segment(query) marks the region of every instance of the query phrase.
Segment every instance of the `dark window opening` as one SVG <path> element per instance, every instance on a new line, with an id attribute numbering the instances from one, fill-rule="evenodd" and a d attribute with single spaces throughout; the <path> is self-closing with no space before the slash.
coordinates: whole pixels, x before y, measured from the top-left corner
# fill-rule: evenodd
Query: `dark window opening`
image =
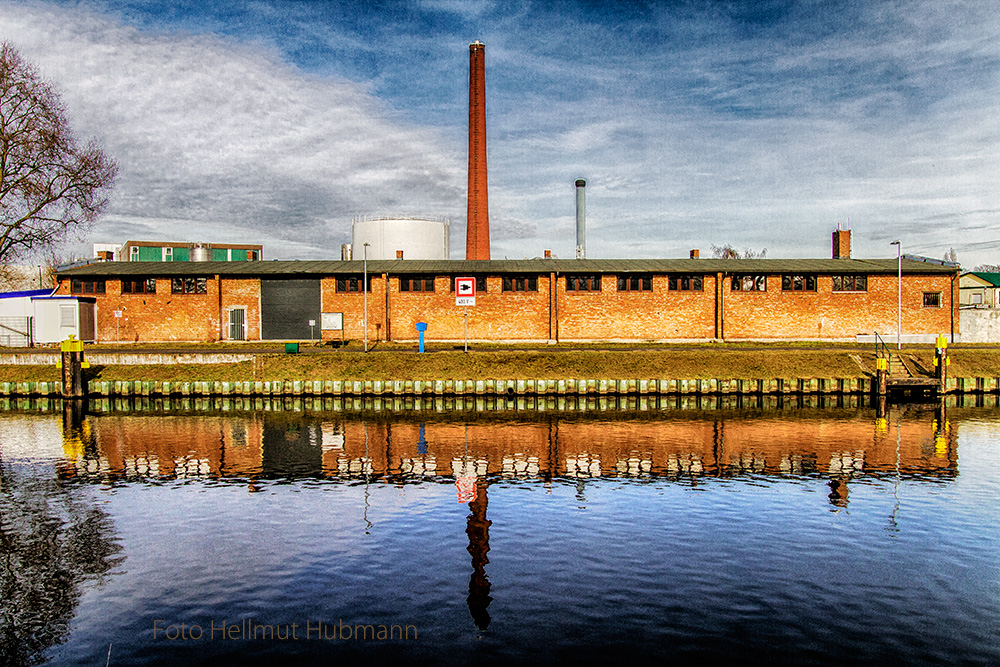
<path id="1" fill-rule="evenodd" d="M 589 291 L 596 292 L 601 291 L 601 275 L 597 274 L 591 275 L 566 275 L 566 291 Z"/>
<path id="2" fill-rule="evenodd" d="M 816 277 L 813 275 L 784 275 L 782 278 L 782 291 L 816 291 Z"/>
<path id="3" fill-rule="evenodd" d="M 941 292 L 923 292 L 923 307 L 930 308 L 937 308 L 941 307 Z"/>
<path id="4" fill-rule="evenodd" d="M 156 290 L 156 282 L 155 278 L 140 278 L 138 279 L 123 279 L 121 283 L 122 294 L 155 294 Z"/>
<path id="5" fill-rule="evenodd" d="M 399 278 L 400 292 L 434 292 L 434 276 L 407 276 Z"/>
<path id="6" fill-rule="evenodd" d="M 699 275 L 676 275 L 668 277 L 668 289 L 671 291 L 703 291 L 703 276 Z"/>
<path id="7" fill-rule="evenodd" d="M 537 291 L 537 276 L 504 276 L 502 280 L 502 290 L 505 292 L 511 292 Z"/>
<path id="8" fill-rule="evenodd" d="M 358 293 L 362 291 L 362 285 L 364 282 L 364 276 L 349 276 L 347 277 L 338 277 L 336 280 L 336 289 L 337 293 L 352 292 Z M 367 291 L 371 293 L 371 289 L 373 276 L 369 274 L 368 278 Z"/>
<path id="9" fill-rule="evenodd" d="M 844 276 L 833 276 L 833 285 L 832 290 L 836 292 L 843 291 L 853 291 L 862 292 L 867 291 L 867 277 L 864 275 L 846 275 Z"/>
<path id="10" fill-rule="evenodd" d="M 732 278 L 732 291 L 766 291 L 766 275 L 734 275 Z"/>
<path id="11" fill-rule="evenodd" d="M 207 294 L 207 278 L 202 277 L 200 278 L 173 278 L 171 282 L 172 294 Z"/>
<path id="12" fill-rule="evenodd" d="M 87 281 L 74 278 L 71 282 L 71 293 L 76 294 L 106 294 L 106 281 L 102 280 L 94 281 Z"/>
<path id="13" fill-rule="evenodd" d="M 619 292 L 632 291 L 652 291 L 652 276 L 648 275 L 630 275 L 624 276 L 620 275 L 617 279 L 617 289 Z"/>

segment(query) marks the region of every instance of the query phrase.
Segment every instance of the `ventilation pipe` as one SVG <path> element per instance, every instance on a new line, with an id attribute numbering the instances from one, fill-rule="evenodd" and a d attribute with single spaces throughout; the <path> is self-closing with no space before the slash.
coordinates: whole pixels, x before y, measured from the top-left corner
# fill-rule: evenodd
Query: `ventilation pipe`
<path id="1" fill-rule="evenodd" d="M 575 180 L 576 190 L 576 259 L 585 259 L 586 255 L 585 196 L 585 190 L 586 182 L 583 178 Z"/>

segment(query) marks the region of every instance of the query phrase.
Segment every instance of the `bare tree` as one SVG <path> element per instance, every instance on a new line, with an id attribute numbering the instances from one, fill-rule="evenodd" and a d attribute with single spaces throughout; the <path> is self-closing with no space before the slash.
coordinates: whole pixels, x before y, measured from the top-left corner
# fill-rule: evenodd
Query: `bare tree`
<path id="1" fill-rule="evenodd" d="M 714 258 L 725 259 L 765 259 L 767 250 L 766 248 L 759 251 L 755 251 L 748 248 L 741 253 L 730 244 L 722 246 L 711 246 Z"/>
<path id="2" fill-rule="evenodd" d="M 1000 265 L 986 264 L 982 264 L 974 267 L 973 271 L 977 272 L 1000 273 Z"/>
<path id="3" fill-rule="evenodd" d="M 93 222 L 105 208 L 117 170 L 115 163 L 92 141 L 82 148 L 77 145 L 68 126 L 63 106 L 56 92 L 40 79 L 36 68 L 24 60 L 16 49 L 6 42 L 0 45 L 0 265 L 50 248 L 72 229 Z"/>
<path id="4" fill-rule="evenodd" d="M 958 261 L 957 254 L 954 248 L 952 246 L 944 255 L 943 259 L 950 262 L 957 263 Z"/>

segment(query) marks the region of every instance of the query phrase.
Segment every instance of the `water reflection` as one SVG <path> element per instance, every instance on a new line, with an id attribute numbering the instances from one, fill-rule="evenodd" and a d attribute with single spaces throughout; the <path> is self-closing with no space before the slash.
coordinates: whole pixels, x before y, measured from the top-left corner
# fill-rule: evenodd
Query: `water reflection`
<path id="1" fill-rule="evenodd" d="M 471 615 L 477 627 L 481 630 L 486 630 L 491 620 L 488 608 L 492 600 L 490 595 L 491 585 L 484 568 L 489 562 L 487 554 L 489 550 L 489 528 L 492 522 L 486 518 L 488 503 L 488 482 L 483 479 L 476 481 L 476 496 L 469 504 L 470 514 L 467 520 L 466 533 L 469 539 L 468 550 L 472 557 L 473 572 L 469 584 L 469 594 L 467 601 Z"/>
<path id="2" fill-rule="evenodd" d="M 874 416 L 869 409 L 730 412 L 606 413 L 595 417 L 564 413 L 470 414 L 456 420 L 455 415 L 362 414 L 281 412 L 217 413 L 194 415 L 115 413 L 100 415 L 67 415 L 64 420 L 64 456 L 58 467 L 61 478 L 99 481 L 200 478 L 241 478 L 249 480 L 319 478 L 399 483 L 466 479 L 466 487 L 476 478 L 525 479 L 664 478 L 696 485 L 707 479 L 746 476 L 774 477 L 823 476 L 829 480 L 829 502 L 840 509 L 848 507 L 850 483 L 862 477 L 895 475 L 947 479 L 957 475 L 955 447 L 945 404 L 900 408 L 892 419 Z"/>
<path id="3" fill-rule="evenodd" d="M 48 405 L 51 417 L 5 417 L 22 431 L 31 419 L 48 425 L 46 465 L 18 464 L 7 433 L 0 433 L 0 533 L 7 562 L 0 605 L 5 632 L 26 613 L 45 629 L 4 635 L 4 663 L 25 664 L 64 638 L 78 605 L 80 582 L 102 576 L 120 560 L 111 523 L 93 499 L 105 493 L 129 550 L 123 580 L 133 582 L 103 600 L 134 605 L 139 621 L 119 620 L 117 641 L 132 659 L 148 648 L 148 618 L 256 618 L 276 621 L 339 618 L 347 612 L 404 622 L 418 617 L 459 648 L 467 631 L 497 654 L 519 656 L 517 647 L 544 627 L 567 637 L 553 652 L 601 648 L 581 630 L 604 622 L 629 628 L 642 656 L 686 642 L 691 651 L 728 641 L 715 655 L 742 656 L 745 647 L 792 646 L 803 636 L 828 649 L 843 637 L 868 650 L 851 632 L 895 611 L 888 602 L 908 594 L 898 618 L 910 618 L 937 600 L 922 565 L 963 557 L 983 532 L 979 525 L 956 538 L 950 520 L 958 475 L 958 426 L 965 409 L 947 401 L 930 405 L 822 407 L 804 400 L 737 410 L 716 400 L 700 410 L 657 401 L 623 403 L 618 410 L 591 410 L 589 399 L 533 411 L 463 402 L 464 412 L 377 409 L 373 400 L 356 412 L 304 401 L 269 403 L 263 409 L 237 408 L 233 402 L 188 403 L 188 414 L 170 413 L 176 404 L 135 403 L 88 414 L 70 404 Z M 99 641 L 77 632 L 75 654 L 93 658 Z M 197 648 L 155 645 L 178 665 Z M 814 629 L 825 625 L 828 610 L 839 638 L 826 640 Z M 288 646 L 246 646 L 271 658 Z M 921 634 L 900 632 L 890 641 L 908 643 Z M 977 417 L 997 421 L 1000 410 L 978 410 Z M 302 655 L 318 655 L 330 647 L 310 644 Z M 180 554 L 175 563 L 160 546 L 166 541 Z M 35 566 L 27 561 L 38 549 L 49 549 Z M 410 593 L 415 572 L 422 578 L 419 595 Z M 906 584 L 878 588 L 898 574 Z M 39 604 L 31 587 L 47 587 Z M 535 625 L 515 628 L 526 617 Z M 838 607 L 846 599 L 865 603 Z"/>
<path id="4" fill-rule="evenodd" d="M 66 640 L 85 582 L 100 580 L 122 560 L 110 518 L 84 490 L 64 488 L 57 479 L 52 466 L 37 463 L 38 450 L 48 448 L 51 442 L 44 423 L 37 421 L 25 423 L 0 422 L 0 532 L 0 665 L 24 665 L 41 664 L 45 650 Z M 71 425 L 64 432 L 64 446 L 80 458 L 86 454 L 74 444 L 80 442 Z M 93 449 L 91 456 L 98 457 L 99 453 Z"/>

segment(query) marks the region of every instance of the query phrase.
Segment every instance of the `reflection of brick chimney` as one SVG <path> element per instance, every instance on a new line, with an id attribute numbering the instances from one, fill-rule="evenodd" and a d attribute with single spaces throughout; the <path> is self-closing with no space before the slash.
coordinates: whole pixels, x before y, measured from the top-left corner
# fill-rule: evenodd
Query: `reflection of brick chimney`
<path id="1" fill-rule="evenodd" d="M 404 257 L 404 251 L 402 250 L 397 250 L 396 253 L 396 259 L 401 261 Z"/>
<path id="2" fill-rule="evenodd" d="M 700 254 L 699 249 L 693 249 L 691 250 L 690 251 L 690 258 L 693 259 L 699 259 Z"/>
<path id="3" fill-rule="evenodd" d="M 490 260 L 486 143 L 485 68 L 484 44 L 477 41 L 470 45 L 469 116 L 468 193 L 466 260 Z"/>
<path id="4" fill-rule="evenodd" d="M 838 224 L 838 229 L 832 233 L 832 258 L 837 259 L 849 259 L 851 256 L 851 231 L 842 229 Z"/>

